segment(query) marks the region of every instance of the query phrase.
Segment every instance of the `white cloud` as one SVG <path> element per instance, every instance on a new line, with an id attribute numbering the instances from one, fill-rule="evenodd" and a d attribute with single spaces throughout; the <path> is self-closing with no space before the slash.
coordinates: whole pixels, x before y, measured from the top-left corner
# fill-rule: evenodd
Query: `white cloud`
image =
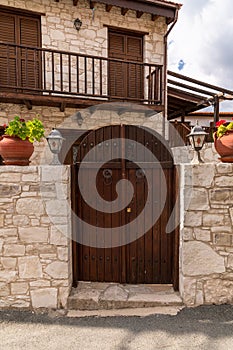
<path id="1" fill-rule="evenodd" d="M 168 39 L 169 43 L 168 53 L 169 57 L 169 69 L 178 72 L 178 65 L 181 59 L 185 63 L 181 72 L 182 74 L 233 90 L 233 11 L 232 0 L 183 0 L 183 5 L 179 13 L 179 18 Z M 233 102 L 230 109 L 233 110 Z"/>

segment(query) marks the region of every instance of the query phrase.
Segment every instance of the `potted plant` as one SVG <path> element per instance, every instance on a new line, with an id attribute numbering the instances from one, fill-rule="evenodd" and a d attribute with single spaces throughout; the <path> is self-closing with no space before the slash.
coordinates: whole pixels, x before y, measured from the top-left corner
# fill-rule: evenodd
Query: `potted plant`
<path id="1" fill-rule="evenodd" d="M 223 162 L 233 162 L 233 122 L 228 122 L 225 120 L 221 120 L 216 123 L 217 130 L 214 134 L 214 143 L 216 150 L 221 157 L 220 160 Z"/>
<path id="2" fill-rule="evenodd" d="M 44 128 L 42 122 L 36 118 L 26 121 L 18 116 L 15 116 L 13 120 L 9 122 L 9 125 L 4 125 L 5 129 L 4 133 L 1 138 L 0 145 L 0 153 L 4 161 L 4 165 L 29 165 L 29 160 L 34 150 L 33 141 L 40 141 L 44 136 Z"/>

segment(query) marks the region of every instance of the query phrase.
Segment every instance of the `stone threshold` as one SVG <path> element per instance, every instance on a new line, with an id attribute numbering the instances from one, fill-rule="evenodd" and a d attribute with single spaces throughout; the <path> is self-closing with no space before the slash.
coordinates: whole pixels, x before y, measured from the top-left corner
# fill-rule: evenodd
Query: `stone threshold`
<path id="1" fill-rule="evenodd" d="M 170 307 L 182 307 L 183 303 L 181 298 L 178 293 L 174 291 L 172 285 L 166 285 L 140 284 L 136 285 L 113 283 L 91 282 L 79 282 L 77 288 L 73 288 L 68 299 L 68 310 L 87 310 L 91 311 L 96 310 L 106 310 L 129 309 L 139 308 Z"/>

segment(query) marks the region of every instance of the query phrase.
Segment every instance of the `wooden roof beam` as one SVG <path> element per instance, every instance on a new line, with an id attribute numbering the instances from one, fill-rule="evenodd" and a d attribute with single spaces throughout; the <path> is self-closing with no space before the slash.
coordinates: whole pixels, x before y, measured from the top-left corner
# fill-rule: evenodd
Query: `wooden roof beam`
<path id="1" fill-rule="evenodd" d="M 158 18 L 159 18 L 159 16 L 154 14 L 151 15 L 151 20 L 154 21 Z"/>
<path id="2" fill-rule="evenodd" d="M 110 12 L 113 6 L 114 5 L 110 5 L 106 4 L 106 12 Z"/>
<path id="3" fill-rule="evenodd" d="M 32 109 L 32 104 L 30 100 L 25 100 L 23 101 L 29 111 L 30 110 Z"/>
<path id="4" fill-rule="evenodd" d="M 94 1 L 90 1 L 90 9 L 94 9 L 96 4 L 96 2 Z"/>
<path id="5" fill-rule="evenodd" d="M 136 11 L 136 17 L 139 18 L 143 15 L 143 11 Z"/>
<path id="6" fill-rule="evenodd" d="M 121 8 L 121 15 L 125 16 L 125 15 L 128 11 L 130 9 L 126 8 Z"/>

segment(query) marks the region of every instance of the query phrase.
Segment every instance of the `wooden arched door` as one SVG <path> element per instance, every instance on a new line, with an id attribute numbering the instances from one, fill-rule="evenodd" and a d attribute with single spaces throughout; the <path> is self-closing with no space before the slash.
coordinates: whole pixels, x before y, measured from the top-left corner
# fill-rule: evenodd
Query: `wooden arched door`
<path id="1" fill-rule="evenodd" d="M 174 233 L 166 233 L 166 227 L 174 205 L 174 189 L 175 185 L 173 160 L 167 145 L 158 134 L 154 135 L 150 130 L 141 127 L 117 125 L 115 126 L 108 126 L 88 133 L 80 143 L 77 154 L 76 163 L 72 167 L 72 190 L 73 196 L 72 203 L 73 209 L 79 220 L 73 220 L 73 262 L 74 284 L 79 280 L 130 283 L 173 283 L 177 271 L 174 271 L 176 250 Z M 129 202 L 119 210 L 101 211 L 99 204 L 102 200 L 111 204 L 126 193 L 117 193 L 117 184 L 123 179 L 129 181 L 133 192 Z M 83 198 L 82 188 L 91 195 L 89 199 Z M 116 238 L 118 228 L 124 234 Z M 109 234 L 112 240 L 113 245 L 109 247 Z M 92 227 L 92 237 L 87 226 Z M 147 227 L 149 222 L 153 224 Z M 79 174 L 82 168 L 82 175 Z"/>

